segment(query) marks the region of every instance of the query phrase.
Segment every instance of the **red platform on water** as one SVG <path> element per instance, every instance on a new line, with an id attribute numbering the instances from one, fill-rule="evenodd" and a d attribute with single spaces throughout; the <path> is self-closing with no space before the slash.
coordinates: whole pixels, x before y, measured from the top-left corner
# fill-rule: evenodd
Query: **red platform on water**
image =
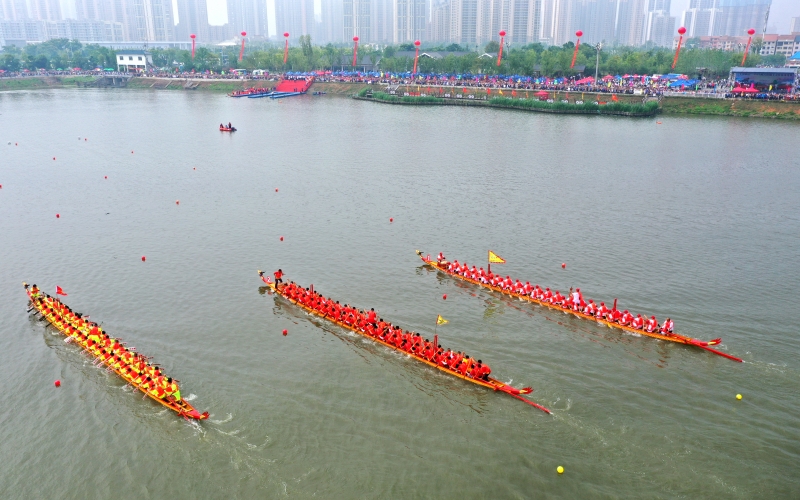
<path id="1" fill-rule="evenodd" d="M 308 77 L 294 77 L 294 79 L 283 78 L 274 89 L 277 92 L 307 92 L 315 80 L 313 76 Z"/>

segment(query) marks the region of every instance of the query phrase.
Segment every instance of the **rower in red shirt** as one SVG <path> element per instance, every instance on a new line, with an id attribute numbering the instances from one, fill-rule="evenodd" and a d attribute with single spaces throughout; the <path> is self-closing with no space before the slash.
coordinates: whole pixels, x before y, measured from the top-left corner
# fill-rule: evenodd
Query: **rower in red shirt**
<path id="1" fill-rule="evenodd" d="M 669 318 L 667 318 L 662 326 L 661 331 L 661 333 L 667 335 L 673 333 L 673 330 L 674 326 L 673 321 Z"/>
<path id="2" fill-rule="evenodd" d="M 648 332 L 653 332 L 658 330 L 658 324 L 655 316 L 651 316 L 651 317 L 648 321 L 647 319 L 646 330 Z"/>
<path id="3" fill-rule="evenodd" d="M 605 306 L 604 302 L 601 302 L 600 305 L 597 310 L 596 315 L 597 318 L 605 318 L 606 315 L 609 311 L 607 307 Z"/>
<path id="4" fill-rule="evenodd" d="M 275 279 L 275 283 L 276 287 L 279 283 L 282 283 L 282 279 L 283 273 L 281 269 L 278 269 L 274 274 Z"/>
<path id="5" fill-rule="evenodd" d="M 637 314 L 637 317 L 633 319 L 630 326 L 636 329 L 640 329 L 642 328 L 644 323 L 644 319 L 641 316 L 641 314 Z"/>
<path id="6" fill-rule="evenodd" d="M 625 310 L 622 314 L 619 323 L 625 326 L 630 325 L 633 318 L 632 314 L 630 314 L 628 310 Z"/>

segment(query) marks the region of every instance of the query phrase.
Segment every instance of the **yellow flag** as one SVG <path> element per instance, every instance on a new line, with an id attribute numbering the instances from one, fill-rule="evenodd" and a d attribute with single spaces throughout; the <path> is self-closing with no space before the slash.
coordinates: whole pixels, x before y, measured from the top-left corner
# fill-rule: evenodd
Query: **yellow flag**
<path id="1" fill-rule="evenodd" d="M 445 319 L 440 315 L 437 315 L 437 325 L 440 325 L 447 324 L 449 321 Z"/>
<path id="2" fill-rule="evenodd" d="M 489 263 L 496 263 L 501 264 L 506 263 L 505 259 L 502 258 L 493 252 L 493 251 L 489 250 L 488 255 L 488 259 Z"/>
<path id="3" fill-rule="evenodd" d="M 503 92 L 501 88 L 498 92 L 500 95 L 503 95 Z"/>

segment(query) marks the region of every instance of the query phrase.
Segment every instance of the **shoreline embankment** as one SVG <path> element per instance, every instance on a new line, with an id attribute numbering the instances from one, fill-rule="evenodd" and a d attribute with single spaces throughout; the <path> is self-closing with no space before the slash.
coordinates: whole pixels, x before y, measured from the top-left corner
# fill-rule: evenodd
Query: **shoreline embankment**
<path id="1" fill-rule="evenodd" d="M 663 96 L 660 101 L 660 114 L 678 114 L 768 118 L 800 121 L 800 102 L 768 101 L 745 99 L 719 99 L 685 96 Z M 222 93 L 227 93 L 251 87 L 273 88 L 278 82 L 267 80 L 197 79 L 135 77 L 130 79 L 123 88 L 134 89 L 200 91 Z M 0 91 L 31 90 L 54 88 L 67 88 L 90 87 L 98 78 L 94 76 L 42 76 L 44 77 L 0 78 Z M 379 84 L 332 82 L 315 82 L 311 91 L 323 92 L 327 94 L 353 96 L 365 89 L 380 91 L 387 89 L 385 84 Z M 610 101 L 611 95 L 604 93 L 584 93 L 559 91 L 552 93 L 555 101 L 569 94 L 569 99 L 574 100 L 578 94 L 585 101 Z M 620 103 L 633 104 L 642 102 L 641 96 L 622 94 L 617 96 Z M 519 98 L 524 98 L 524 91 L 518 91 Z M 489 106 L 477 104 L 484 107 L 496 107 Z M 465 105 L 459 102 L 454 105 Z M 507 110 L 509 106 L 501 106 Z M 481 91 L 485 89 L 473 89 Z"/>

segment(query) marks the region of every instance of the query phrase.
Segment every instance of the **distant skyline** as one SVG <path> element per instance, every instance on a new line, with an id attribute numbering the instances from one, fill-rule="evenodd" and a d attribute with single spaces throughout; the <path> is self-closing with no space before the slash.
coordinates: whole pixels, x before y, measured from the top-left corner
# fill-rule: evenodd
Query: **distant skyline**
<path id="1" fill-rule="evenodd" d="M 789 32 L 791 18 L 800 16 L 800 3 L 796 0 L 773 0 L 770 12 L 768 31 L 784 34 Z M 227 23 L 226 0 L 207 0 L 209 21 L 212 25 L 221 25 Z M 671 15 L 676 17 L 676 25 L 680 24 L 682 12 L 688 8 L 690 0 L 671 0 Z M 274 0 L 266 0 L 268 8 L 269 25 L 270 33 L 275 34 Z M 318 17 L 321 10 L 320 0 L 315 0 L 315 11 Z M 762 26 L 755 27 L 760 34 Z"/>

